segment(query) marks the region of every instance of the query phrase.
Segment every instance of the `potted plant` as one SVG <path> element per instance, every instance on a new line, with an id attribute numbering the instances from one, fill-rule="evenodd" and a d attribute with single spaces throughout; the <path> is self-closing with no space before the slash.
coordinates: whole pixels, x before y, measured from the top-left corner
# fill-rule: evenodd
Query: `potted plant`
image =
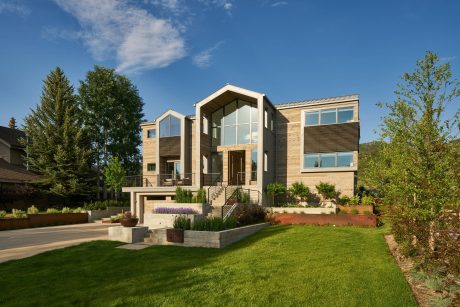
<path id="1" fill-rule="evenodd" d="M 128 211 L 124 213 L 122 218 L 120 218 L 120 222 L 122 226 L 127 227 L 135 227 L 137 224 L 139 220 L 135 215 L 132 215 L 132 213 Z"/>
<path id="2" fill-rule="evenodd" d="M 185 230 L 189 230 L 191 227 L 191 223 L 190 219 L 189 219 L 184 216 L 178 216 L 174 221 L 173 228 L 169 228 L 166 230 L 167 240 L 169 242 L 180 243 L 184 243 L 184 232 Z"/>

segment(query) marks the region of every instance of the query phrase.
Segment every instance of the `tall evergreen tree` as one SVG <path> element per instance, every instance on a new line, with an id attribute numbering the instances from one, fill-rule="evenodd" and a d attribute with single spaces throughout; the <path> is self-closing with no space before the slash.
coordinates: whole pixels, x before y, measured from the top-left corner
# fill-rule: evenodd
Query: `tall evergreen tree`
<path id="1" fill-rule="evenodd" d="M 44 81 L 40 104 L 25 119 L 24 129 L 28 140 L 22 140 L 28 153 L 26 158 L 30 169 L 42 175 L 38 183 L 45 189 L 53 193 L 66 196 L 74 194 L 82 194 L 90 191 L 89 182 L 90 178 L 90 149 L 83 126 L 72 87 L 61 69 L 57 66 L 47 77 Z"/>
<path id="2" fill-rule="evenodd" d="M 111 157 L 119 157 L 124 168 L 128 174 L 137 174 L 139 170 L 140 153 L 139 148 L 141 143 L 140 126 L 143 116 L 143 103 L 136 88 L 127 77 L 116 73 L 114 69 L 95 66 L 94 70 L 88 72 L 85 80 L 80 82 L 79 95 L 79 104 L 82 111 L 85 125 L 89 131 L 93 153 L 94 164 L 99 173 L 98 180 L 98 187 L 104 187 L 104 193 L 106 198 L 105 184 L 101 180 L 103 176 L 103 172 Z"/>

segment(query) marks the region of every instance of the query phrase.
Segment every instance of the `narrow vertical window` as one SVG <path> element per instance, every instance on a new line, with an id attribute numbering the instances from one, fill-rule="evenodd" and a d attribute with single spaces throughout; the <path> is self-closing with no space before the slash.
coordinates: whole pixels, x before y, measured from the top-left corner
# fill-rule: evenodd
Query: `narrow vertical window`
<path id="1" fill-rule="evenodd" d="M 268 153 L 266 150 L 264 153 L 264 171 L 267 172 L 268 170 Z"/>
<path id="2" fill-rule="evenodd" d="M 268 113 L 267 109 L 265 109 L 264 114 L 264 127 L 267 128 L 268 128 Z"/>

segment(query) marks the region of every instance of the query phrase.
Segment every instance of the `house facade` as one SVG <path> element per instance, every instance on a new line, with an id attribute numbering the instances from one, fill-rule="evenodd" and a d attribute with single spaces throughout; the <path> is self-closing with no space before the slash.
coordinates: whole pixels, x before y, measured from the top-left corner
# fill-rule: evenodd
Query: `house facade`
<path id="1" fill-rule="evenodd" d="M 214 206 L 222 205 L 226 198 L 219 192 L 226 187 L 237 186 L 247 188 L 253 198 L 260 202 L 266 201 L 266 188 L 269 183 L 280 182 L 289 186 L 296 181 L 302 181 L 313 193 L 317 184 L 322 181 L 334 184 L 341 195 L 354 195 L 356 173 L 358 165 L 359 128 L 359 97 L 354 95 L 278 104 L 273 104 L 265 94 L 256 92 L 231 85 L 226 85 L 194 105 L 195 115 L 184 115 L 172 110 L 167 111 L 154 121 L 142 124 L 143 176 L 129 177 L 122 191 L 131 193 L 131 208 L 141 219 L 147 203 L 172 199 L 177 186 L 183 186 L 193 191 L 203 188 L 208 192 L 208 201 Z"/>

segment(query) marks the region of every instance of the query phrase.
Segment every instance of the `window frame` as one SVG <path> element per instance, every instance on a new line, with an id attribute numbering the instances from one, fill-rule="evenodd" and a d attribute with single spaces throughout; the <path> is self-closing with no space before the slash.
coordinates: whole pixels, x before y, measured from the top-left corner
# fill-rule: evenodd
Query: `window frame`
<path id="1" fill-rule="evenodd" d="M 160 129 L 159 138 L 174 137 L 181 136 L 182 126 L 182 119 L 174 115 L 170 114 L 167 115 L 159 121 L 158 125 L 159 131 Z M 171 126 L 172 128 L 171 122 L 171 118 L 176 118 L 179 123 L 179 130 L 178 134 L 171 135 Z M 163 132 L 161 128 L 162 124 L 163 121 L 167 121 L 167 135 L 162 135 Z"/>
<path id="2" fill-rule="evenodd" d="M 156 173 L 156 162 L 152 162 L 154 163 L 147 163 L 147 170 L 148 172 L 152 172 Z M 153 170 L 150 169 L 150 166 L 153 166 Z"/>
<path id="3" fill-rule="evenodd" d="M 349 106 L 335 107 L 328 107 L 309 109 L 305 109 L 301 112 L 303 112 L 303 127 L 323 126 L 332 125 L 343 124 L 355 122 L 354 115 L 355 109 L 353 105 Z M 348 110 L 346 109 L 350 110 L 350 108 L 353 112 L 352 120 L 347 122 L 343 122 L 339 123 L 339 110 Z M 335 123 L 331 123 L 325 124 L 322 123 L 322 115 L 323 111 L 325 113 L 335 112 Z M 307 121 L 307 114 L 309 114 L 310 113 L 318 113 L 318 123 L 316 124 L 307 124 L 306 119 Z"/>
<path id="4" fill-rule="evenodd" d="M 329 171 L 352 170 L 356 170 L 357 166 L 354 162 L 354 151 L 349 151 L 347 152 L 334 152 L 312 153 L 304 153 L 302 157 L 302 172 L 319 172 Z M 351 154 L 351 160 L 352 166 L 338 166 L 338 155 Z M 322 156 L 327 156 L 334 155 L 334 159 L 335 161 L 334 166 L 323 167 L 321 166 Z M 317 156 L 317 162 L 315 167 L 306 167 L 305 163 L 305 159 L 307 155 L 313 156 Z"/>

